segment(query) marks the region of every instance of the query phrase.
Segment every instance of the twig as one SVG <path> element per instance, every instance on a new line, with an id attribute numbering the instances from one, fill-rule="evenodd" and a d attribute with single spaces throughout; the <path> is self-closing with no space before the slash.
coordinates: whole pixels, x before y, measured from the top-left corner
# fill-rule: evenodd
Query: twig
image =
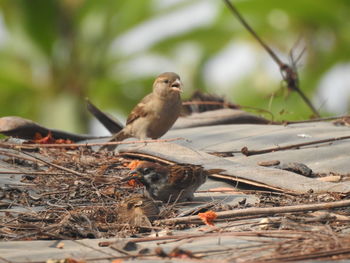
<path id="1" fill-rule="evenodd" d="M 289 254 L 285 256 L 280 256 L 274 257 L 270 255 L 269 259 L 263 260 L 258 260 L 254 262 L 273 262 L 294 261 L 301 261 L 313 259 L 319 259 L 321 258 L 335 256 L 341 254 L 349 254 L 350 252 L 350 247 L 346 247 L 344 248 L 340 248 L 332 249 L 324 251 L 313 252 L 306 254 L 305 253 L 294 255 Z"/>
<path id="2" fill-rule="evenodd" d="M 111 145 L 128 144 L 145 143 L 166 142 L 170 142 L 179 140 L 183 140 L 185 139 L 181 137 L 177 137 L 177 138 L 164 139 L 150 140 L 143 140 L 116 142 L 111 142 L 91 143 L 87 143 L 57 144 L 28 144 L 24 145 L 5 143 L 0 143 L 0 147 L 8 148 L 12 148 L 19 149 L 23 147 L 23 148 L 27 148 L 31 145 L 31 148 L 56 148 L 77 147 L 83 147 L 98 146 Z"/>
<path id="3" fill-rule="evenodd" d="M 298 148 L 305 146 L 313 145 L 318 144 L 324 143 L 337 141 L 342 140 L 350 139 L 350 136 L 340 136 L 342 137 L 338 137 L 320 140 L 302 143 L 289 145 L 285 146 L 281 146 L 263 149 L 261 150 L 250 150 L 246 147 L 244 147 L 241 149 L 241 153 L 247 156 L 257 155 L 259 154 L 263 154 L 271 152 L 281 151 L 286 150 Z"/>
<path id="4" fill-rule="evenodd" d="M 293 60 L 292 67 L 288 64 L 282 62 L 276 54 L 272 50 L 258 35 L 252 28 L 245 20 L 241 15 L 234 5 L 228 0 L 224 0 L 224 1 L 229 9 L 237 18 L 240 22 L 246 29 L 249 33 L 250 32 L 253 36 L 260 44 L 278 65 L 280 69 L 283 79 L 287 84 L 288 88 L 297 92 L 312 111 L 316 117 L 320 117 L 320 115 L 311 102 L 306 96 L 299 88 L 299 80 L 297 71 Z"/>
<path id="5" fill-rule="evenodd" d="M 25 171 L 21 172 L 11 171 L 0 171 L 0 174 L 19 174 L 24 175 L 22 174 L 29 175 L 67 175 L 67 173 L 48 172 L 33 172 Z"/>
<path id="6" fill-rule="evenodd" d="M 296 88 L 295 86 L 293 90 L 297 92 L 302 98 L 309 108 L 310 108 L 317 118 L 321 117 L 320 116 L 319 112 L 316 109 L 313 105 L 312 103 L 307 96 L 303 93 L 301 89 L 297 86 Z"/>
<path id="7" fill-rule="evenodd" d="M 44 160 L 40 158 L 25 152 L 20 152 L 31 157 L 38 161 L 48 165 L 64 171 L 74 174 L 81 177 L 87 177 L 87 175 L 76 171 L 59 165 L 55 164 L 52 163 Z"/>
<path id="8" fill-rule="evenodd" d="M 312 122 L 329 121 L 341 119 L 348 118 L 350 118 L 350 115 L 344 115 L 342 116 L 327 117 L 321 118 L 317 118 L 308 120 L 294 121 L 283 121 L 283 124 L 287 125 L 292 124 L 308 123 Z"/>
<path id="9" fill-rule="evenodd" d="M 225 211 L 221 212 L 217 212 L 217 219 L 232 218 L 234 217 L 254 215 L 258 217 L 262 215 L 268 215 L 282 213 L 300 212 L 322 210 L 350 206 L 350 200 L 344 200 L 342 201 L 330 202 L 313 204 L 299 205 L 278 207 L 258 208 L 250 208 L 235 210 Z M 163 223 L 171 224 L 178 223 L 192 223 L 199 220 L 198 215 L 194 216 L 190 216 L 178 218 L 172 218 L 160 220 L 156 222 Z"/>
<path id="10" fill-rule="evenodd" d="M 69 213 L 68 215 L 65 215 L 62 220 L 58 223 L 54 224 L 44 227 L 42 227 L 34 225 L 33 226 L 36 230 L 35 232 L 25 233 L 27 234 L 20 235 L 12 239 L 13 240 L 19 240 L 21 239 L 30 237 L 39 233 L 50 235 L 48 232 L 65 224 L 66 224 L 70 217 Z M 58 237 L 62 239 L 66 239 L 67 238 L 66 236 L 62 236 L 58 234 L 54 236 L 57 240 Z"/>
<path id="11" fill-rule="evenodd" d="M 232 3 L 228 0 L 224 0 L 227 6 L 231 11 L 237 18 L 241 23 L 253 36 L 262 46 L 269 54 L 272 58 L 279 66 L 280 68 L 284 66 L 285 65 L 272 50 L 257 34 L 250 26 L 241 15 Z"/>
<path id="12" fill-rule="evenodd" d="M 9 263 L 13 263 L 13 261 L 8 260 L 0 256 L 0 260 L 4 260 L 2 261 Z"/>
<path id="13" fill-rule="evenodd" d="M 28 161 L 32 162 L 36 161 L 31 158 L 25 157 L 26 156 L 21 156 L 17 154 L 10 152 L 4 151 L 0 151 L 0 154 L 3 155 L 10 157 L 19 159 Z"/>
<path id="14" fill-rule="evenodd" d="M 268 231 L 256 231 L 240 232 L 242 231 L 236 232 L 231 231 L 225 232 L 216 233 L 186 234 L 176 235 L 158 236 L 154 237 L 150 236 L 143 237 L 130 239 L 130 241 L 137 243 L 150 242 L 156 241 L 171 240 L 177 240 L 179 241 L 185 239 L 201 238 L 216 237 L 220 236 L 221 237 L 227 236 L 246 237 L 268 237 L 288 239 L 291 238 L 299 238 L 305 235 L 305 232 L 301 231 L 277 230 L 270 230 Z M 99 242 L 99 246 L 108 246 L 116 242 L 114 241 L 102 241 L 104 242 Z M 156 222 L 160 222 L 164 220 L 159 220 Z"/>

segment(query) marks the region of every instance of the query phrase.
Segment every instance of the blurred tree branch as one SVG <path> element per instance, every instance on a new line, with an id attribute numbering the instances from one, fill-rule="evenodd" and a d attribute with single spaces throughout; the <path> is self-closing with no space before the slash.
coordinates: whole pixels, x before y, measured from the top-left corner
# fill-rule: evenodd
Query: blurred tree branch
<path id="1" fill-rule="evenodd" d="M 278 65 L 284 81 L 285 81 L 289 90 L 297 92 L 312 111 L 316 117 L 320 117 L 320 115 L 316 109 L 306 95 L 301 91 L 299 84 L 299 79 L 295 61 L 292 59 L 292 65 L 287 64 L 281 61 L 274 51 L 263 41 L 253 29 L 245 20 L 230 0 L 224 0 L 227 6 L 232 13 L 240 22 L 245 28 L 249 32 L 250 32 L 276 63 Z M 290 57 L 293 59 L 292 53 L 290 51 Z"/>

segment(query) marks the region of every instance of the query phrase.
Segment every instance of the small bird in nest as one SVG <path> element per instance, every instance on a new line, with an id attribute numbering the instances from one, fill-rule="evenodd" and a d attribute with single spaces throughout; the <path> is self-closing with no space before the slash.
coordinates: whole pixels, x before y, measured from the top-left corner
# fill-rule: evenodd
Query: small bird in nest
<path id="1" fill-rule="evenodd" d="M 110 141 L 121 141 L 125 139 L 133 137 L 142 140 L 147 139 L 145 138 L 157 139 L 164 135 L 172 126 L 180 114 L 182 103 L 180 95 L 182 91 L 182 83 L 178 74 L 171 72 L 165 72 L 157 77 L 153 84 L 153 91 L 141 100 L 135 107 L 129 115 L 127 119 L 126 126 L 120 131 L 114 135 Z M 107 145 L 106 147 L 102 147 L 101 149 L 115 150 L 116 145 Z"/>
<path id="2" fill-rule="evenodd" d="M 158 207 L 156 203 L 151 199 L 143 195 L 137 194 L 127 198 L 118 206 L 117 211 L 119 222 L 127 224 L 138 227 L 151 227 L 151 221 L 157 219 L 160 212 Z"/>
<path id="3" fill-rule="evenodd" d="M 194 193 L 206 180 L 209 173 L 199 165 L 183 164 L 177 164 L 168 166 L 164 166 L 154 162 L 143 161 L 134 170 L 130 172 L 129 176 L 123 179 L 122 181 L 127 181 L 134 179 L 142 183 L 145 187 L 149 196 L 156 200 L 160 200 L 164 202 L 185 201 L 191 201 L 194 197 Z"/>

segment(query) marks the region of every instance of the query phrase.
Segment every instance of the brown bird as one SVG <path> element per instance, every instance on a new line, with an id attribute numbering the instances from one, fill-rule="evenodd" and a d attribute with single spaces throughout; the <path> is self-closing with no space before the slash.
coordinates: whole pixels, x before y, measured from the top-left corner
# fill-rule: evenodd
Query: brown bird
<path id="1" fill-rule="evenodd" d="M 160 212 L 158 207 L 156 203 L 151 199 L 142 195 L 134 195 L 125 199 L 117 208 L 118 219 L 120 223 L 124 223 L 128 224 L 132 226 L 143 227 L 151 227 L 151 221 L 152 221 L 158 218 Z"/>
<path id="2" fill-rule="evenodd" d="M 145 185 L 147 192 L 152 198 L 166 202 L 183 201 L 189 201 L 193 199 L 194 193 L 206 180 L 208 176 L 208 172 L 198 165 L 183 164 L 179 165 L 164 166 L 159 164 L 145 161 L 139 164 L 136 169 L 130 172 L 130 176 L 126 177 L 121 181 L 127 181 L 133 179 L 135 179 Z"/>
<path id="3" fill-rule="evenodd" d="M 171 127 L 179 116 L 182 105 L 180 94 L 182 91 L 182 84 L 178 75 L 172 72 L 165 72 L 157 77 L 153 84 L 153 91 L 142 99 L 140 103 L 138 103 L 127 118 L 126 126 L 119 132 L 112 137 L 111 141 L 119 141 L 133 137 L 143 140 L 147 138 L 157 139 L 165 134 Z M 117 145 L 110 145 L 106 147 L 109 150 L 114 150 Z"/>

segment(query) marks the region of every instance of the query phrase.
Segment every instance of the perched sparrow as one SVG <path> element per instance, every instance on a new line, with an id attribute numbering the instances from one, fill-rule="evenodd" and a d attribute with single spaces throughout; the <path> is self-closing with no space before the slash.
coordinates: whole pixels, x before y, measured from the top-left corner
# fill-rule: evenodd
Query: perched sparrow
<path id="1" fill-rule="evenodd" d="M 180 94 L 182 91 L 182 84 L 179 77 L 176 73 L 166 72 L 157 77 L 153 85 L 153 91 L 141 100 L 141 102 L 137 104 L 130 114 L 127 119 L 126 126 L 119 132 L 112 137 L 111 141 L 119 141 L 133 137 L 143 140 L 147 138 L 156 139 L 162 136 L 168 131 L 179 116 L 182 105 Z M 106 147 L 109 150 L 113 150 L 117 147 L 114 145 L 110 145 Z"/>
<path id="2" fill-rule="evenodd" d="M 119 222 L 128 224 L 132 226 L 143 227 L 150 227 L 152 226 L 150 221 L 157 219 L 160 211 L 158 207 L 155 202 L 151 199 L 142 195 L 135 195 L 126 199 L 118 206 L 117 210 Z"/>
<path id="3" fill-rule="evenodd" d="M 164 166 L 156 163 L 148 162 L 141 162 L 136 169 L 130 172 L 130 175 L 122 180 L 127 181 L 133 179 L 135 179 L 144 184 L 148 193 L 152 198 L 166 202 L 168 202 L 192 200 L 194 196 L 194 192 L 206 181 L 208 174 L 201 166 L 188 164 L 180 165 Z"/>

